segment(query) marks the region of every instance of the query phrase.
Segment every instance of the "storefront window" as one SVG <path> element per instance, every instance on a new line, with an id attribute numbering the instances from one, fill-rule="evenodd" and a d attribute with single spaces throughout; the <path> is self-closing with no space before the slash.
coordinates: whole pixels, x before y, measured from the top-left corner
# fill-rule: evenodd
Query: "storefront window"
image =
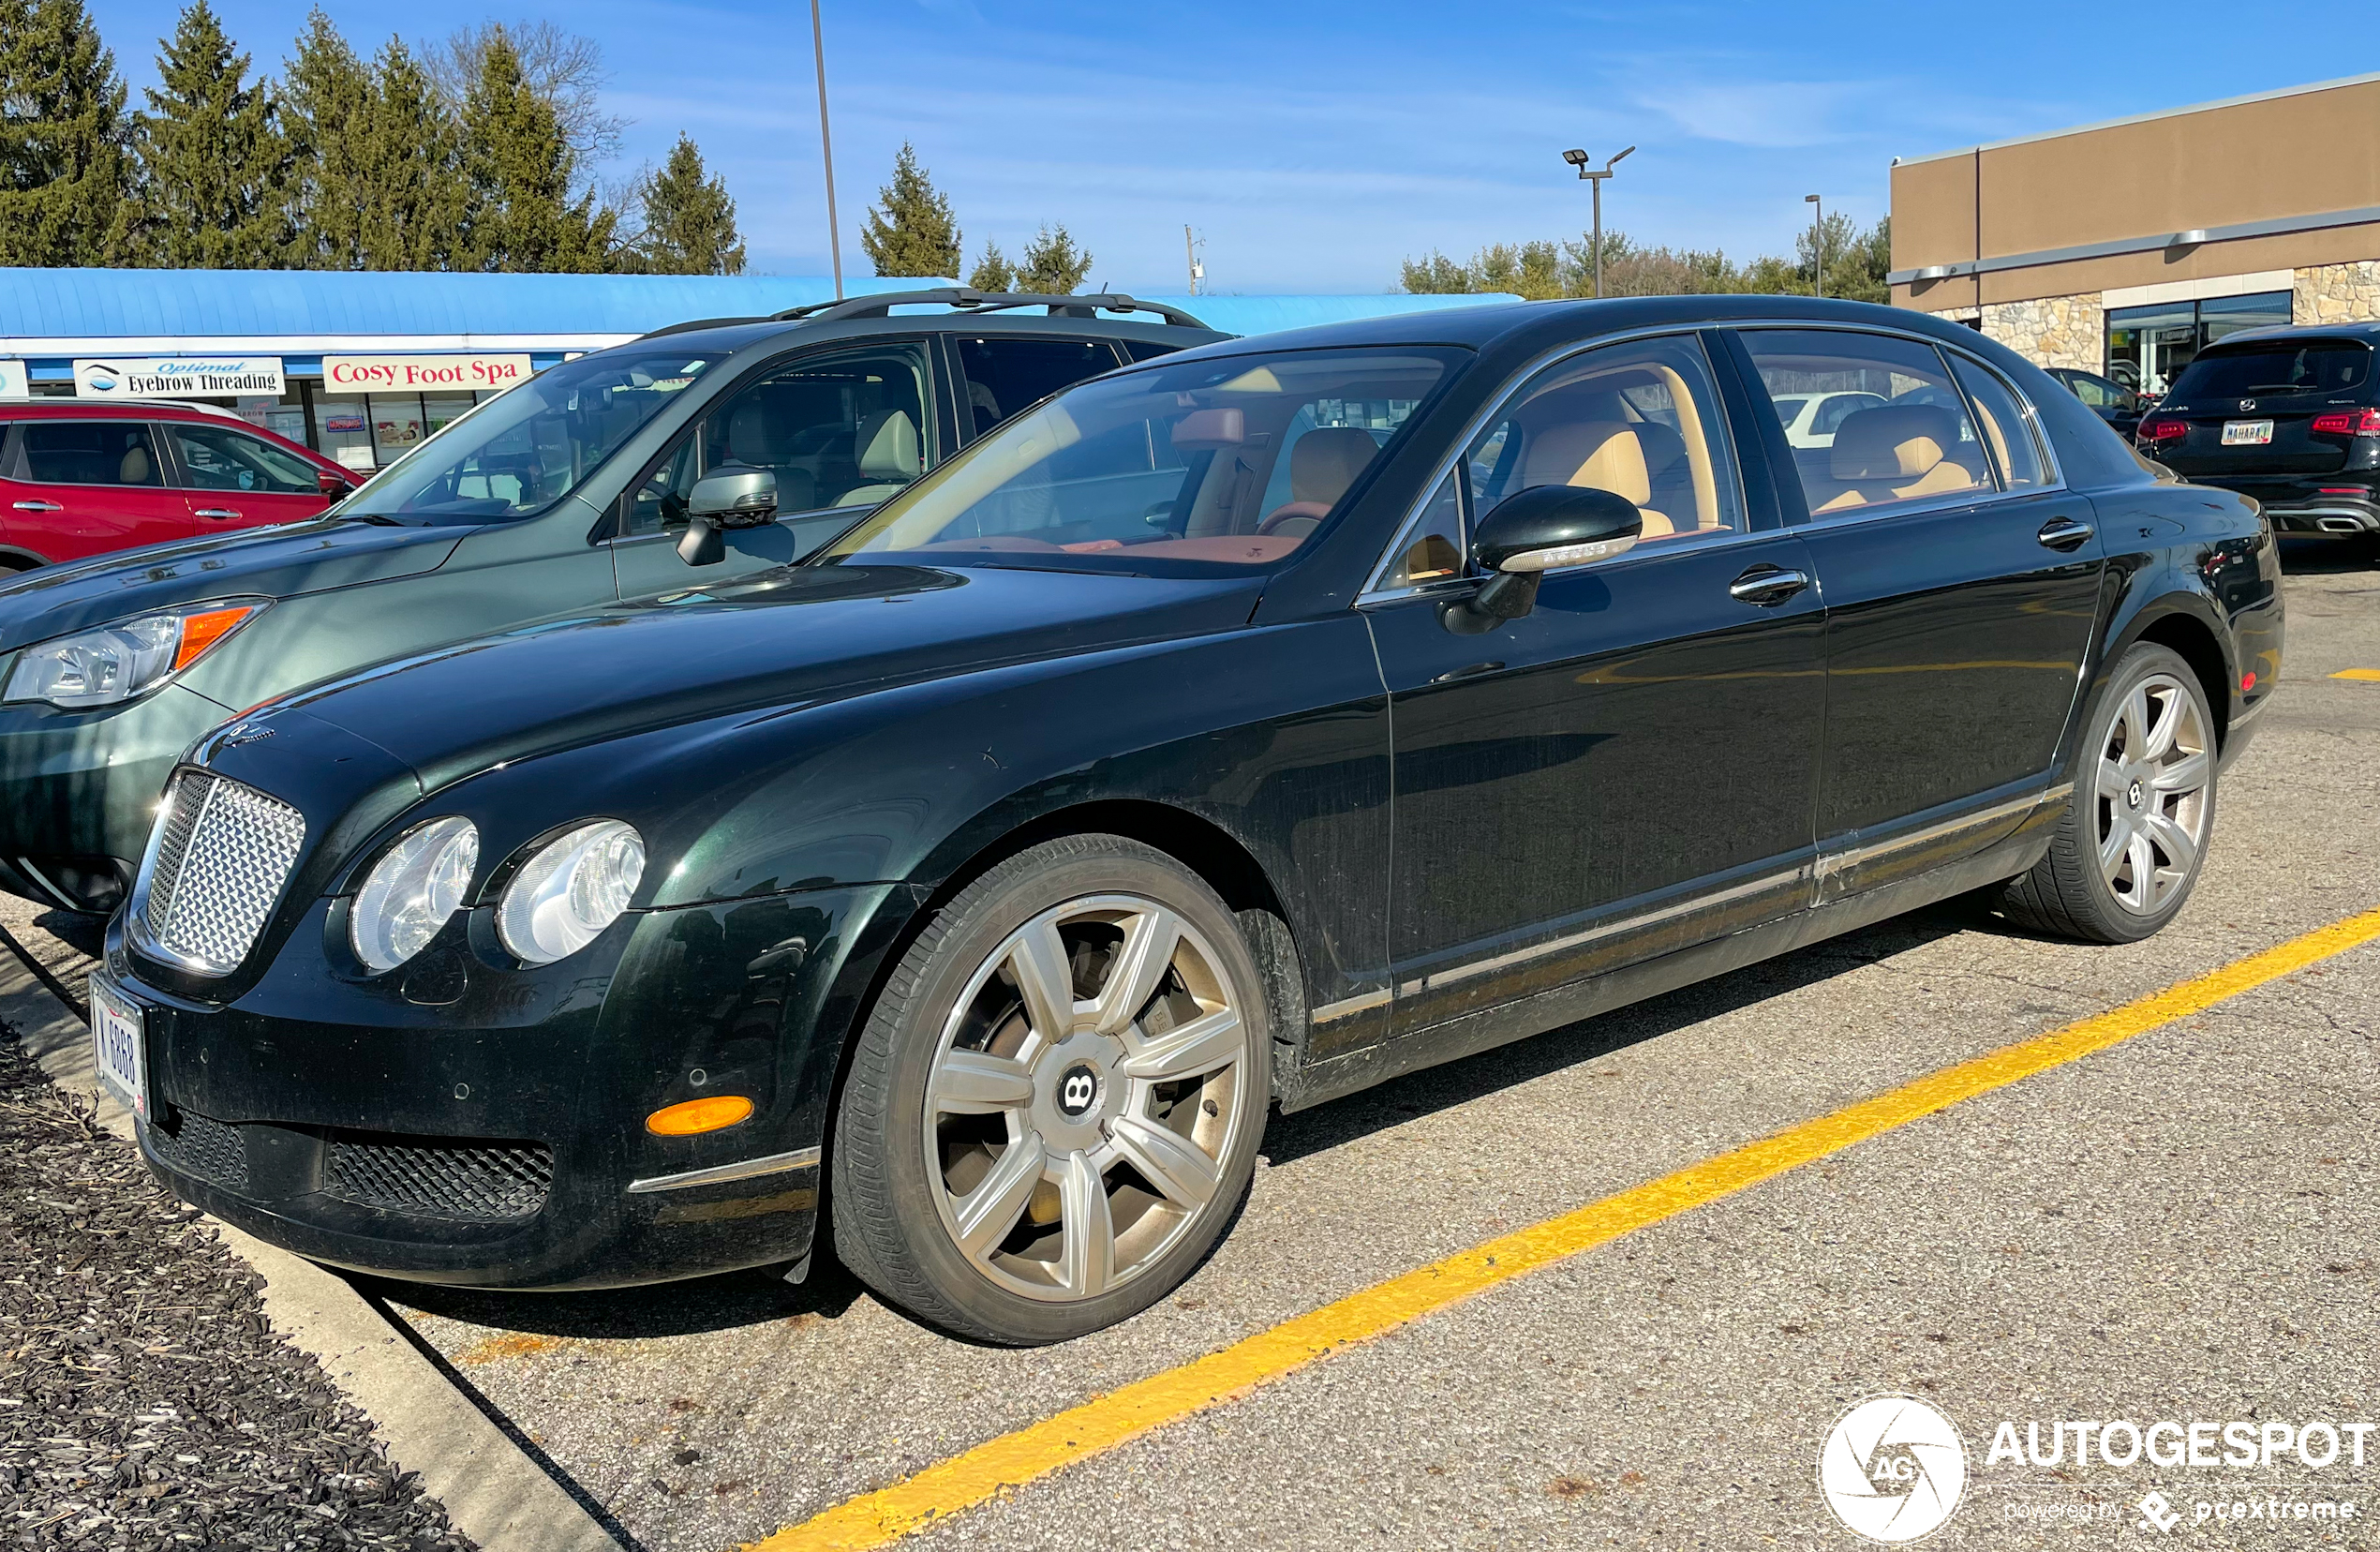
<path id="1" fill-rule="evenodd" d="M 2123 386 L 2154 397 L 2164 395 L 2185 366 L 2207 345 L 2242 329 L 2290 324 L 2292 321 L 2290 292 L 2279 291 L 2109 309 L 2105 316 L 2105 375 Z"/>

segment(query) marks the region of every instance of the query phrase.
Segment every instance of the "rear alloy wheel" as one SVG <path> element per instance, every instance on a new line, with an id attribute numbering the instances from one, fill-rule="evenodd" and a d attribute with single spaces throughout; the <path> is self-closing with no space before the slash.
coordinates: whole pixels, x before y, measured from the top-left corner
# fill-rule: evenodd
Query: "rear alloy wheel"
<path id="1" fill-rule="evenodd" d="M 2167 649 L 2144 642 L 2128 651 L 2091 723 L 2084 772 L 2047 854 L 2033 871 L 2010 886 L 2004 908 L 2018 924 L 2096 942 L 2131 942 L 2158 931 L 2182 907 L 2201 870 L 2215 807 L 2217 750 L 2205 692 L 2188 664 Z"/>
<path id="2" fill-rule="evenodd" d="M 833 1219 L 845 1261 L 882 1294 L 936 1325 L 1020 1346 L 1063 1339 L 1123 1320 L 1177 1287 L 1221 1237 L 1247 1189 L 1270 1097 L 1270 1036 L 1258 973 L 1227 906 L 1174 859 L 1123 838 L 1092 836 L 1048 843 L 991 870 L 940 911 L 894 975 L 855 1054 L 837 1132 Z"/>

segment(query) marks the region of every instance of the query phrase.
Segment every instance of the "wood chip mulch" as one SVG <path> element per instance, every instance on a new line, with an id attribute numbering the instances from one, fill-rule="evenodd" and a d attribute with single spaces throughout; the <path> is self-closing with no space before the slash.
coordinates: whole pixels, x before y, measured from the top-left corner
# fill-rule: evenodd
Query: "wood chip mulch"
<path id="1" fill-rule="evenodd" d="M 222 1246 L 197 1213 L 160 1190 L 130 1147 L 94 1122 L 87 1103 L 60 1093 L 22 1054 L 12 1033 L 0 1028 L 0 1547 L 89 1552 L 118 1548 L 271 1549 L 396 1548 L 408 1552 L 467 1552 L 474 1544 L 450 1526 L 444 1508 L 394 1469 L 365 1416 L 342 1399 L 314 1361 L 269 1330 L 254 1273 Z"/>

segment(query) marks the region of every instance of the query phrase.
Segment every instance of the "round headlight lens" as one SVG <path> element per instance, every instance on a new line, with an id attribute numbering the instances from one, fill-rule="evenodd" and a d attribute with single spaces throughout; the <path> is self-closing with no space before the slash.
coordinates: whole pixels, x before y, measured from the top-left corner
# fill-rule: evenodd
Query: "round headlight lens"
<path id="1" fill-rule="evenodd" d="M 391 970 L 418 954 L 463 903 L 478 861 L 479 836 L 470 820 L 447 816 L 408 832 L 372 869 L 350 911 L 350 940 L 356 956 L 376 975 Z"/>
<path id="2" fill-rule="evenodd" d="M 508 951 L 528 965 L 550 963 L 584 948 L 624 912 L 640 880 L 647 858 L 638 831 L 624 822 L 603 819 L 580 826 L 543 847 L 525 863 L 504 890 L 497 914 L 498 935 Z"/>

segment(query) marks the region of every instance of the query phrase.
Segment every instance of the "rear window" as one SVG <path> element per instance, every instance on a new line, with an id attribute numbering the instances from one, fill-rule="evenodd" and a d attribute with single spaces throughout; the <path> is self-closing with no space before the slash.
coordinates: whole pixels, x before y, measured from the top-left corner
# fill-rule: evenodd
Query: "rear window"
<path id="1" fill-rule="evenodd" d="M 2313 339 L 2213 349 L 2198 354 L 2174 384 L 2169 395 L 2176 403 L 2200 396 L 2215 398 L 2338 392 L 2364 387 L 2371 372 L 2371 347 L 2358 341 Z"/>

